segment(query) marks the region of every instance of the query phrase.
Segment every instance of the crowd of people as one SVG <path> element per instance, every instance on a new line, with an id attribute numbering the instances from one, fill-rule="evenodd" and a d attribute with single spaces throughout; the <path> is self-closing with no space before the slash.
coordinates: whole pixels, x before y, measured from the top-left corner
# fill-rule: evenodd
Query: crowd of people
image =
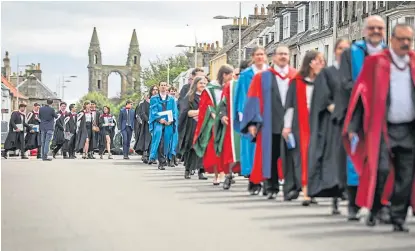
<path id="1" fill-rule="evenodd" d="M 367 208 L 371 211 L 365 221 L 367 226 L 375 226 L 377 222 L 392 225 L 395 232 L 409 232 L 405 224 L 410 206 L 415 216 L 415 53 L 412 48 L 414 32 L 410 25 L 398 24 L 393 26 L 389 49 L 384 42 L 386 25 L 380 16 L 370 16 L 365 20 L 364 40 L 351 43 L 344 39 L 337 40 L 334 50 L 335 59 L 332 66 L 327 66 L 324 53 L 313 50 L 306 52 L 299 70 L 290 67 L 289 47 L 282 45 L 277 47 L 269 64 L 263 47 L 256 47 L 252 52 L 252 59 L 244 62 L 236 69 L 228 65 L 221 66 L 215 81 L 210 81 L 201 68 L 194 68 L 188 83 L 182 87 L 179 94 L 164 81 L 151 88 L 143 100 L 134 110 L 130 100 L 121 111 L 117 123 L 108 106 L 97 112 L 94 102 L 85 102 L 82 112 L 77 113 L 74 103 L 69 106 L 70 112 L 66 112 L 66 104 L 62 103 L 58 113 L 48 106 L 40 108 L 36 103 L 32 112 L 25 116 L 25 105 L 20 105 L 19 110 L 12 115 L 5 151 L 15 149 L 27 150 L 38 147 L 38 157 L 48 161 L 49 142 L 52 137 L 53 158 L 61 148 L 65 158 L 76 158 L 74 153 L 82 153 L 82 158 L 94 159 L 94 150 L 99 149 L 100 158 L 107 151 L 111 159 L 111 147 L 115 126 L 122 132 L 124 159 L 127 159 L 133 132 L 136 140 L 134 150 L 141 155 L 144 163 L 157 165 L 159 170 L 176 166 L 182 161 L 185 167 L 184 178 L 189 179 L 197 172 L 198 179 L 207 180 L 205 173 L 213 174 L 213 186 L 223 184 L 223 189 L 231 189 L 236 173 L 249 179 L 248 192 L 253 195 L 262 194 L 272 200 L 282 190 L 285 201 L 302 198 L 302 206 L 310 206 L 317 203 L 316 197 L 332 198 L 332 214 L 340 214 L 338 207 L 339 200 L 348 200 L 348 221 L 358 221 L 360 208 Z"/>

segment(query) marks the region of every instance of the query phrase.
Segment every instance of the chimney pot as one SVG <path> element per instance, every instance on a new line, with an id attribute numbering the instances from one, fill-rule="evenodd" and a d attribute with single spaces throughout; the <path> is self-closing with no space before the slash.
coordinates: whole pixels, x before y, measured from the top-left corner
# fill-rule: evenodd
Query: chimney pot
<path id="1" fill-rule="evenodd" d="M 243 19 L 243 25 L 245 26 L 249 25 L 247 23 L 247 19 L 245 16 Z"/>
<path id="2" fill-rule="evenodd" d="M 261 7 L 261 15 L 265 15 L 265 8 L 263 4 Z"/>
<path id="3" fill-rule="evenodd" d="M 237 19 L 235 17 L 233 20 L 233 25 L 237 25 Z"/>
<path id="4" fill-rule="evenodd" d="M 258 15 L 258 6 L 259 5 L 255 4 L 254 11 L 254 15 Z"/>
<path id="5" fill-rule="evenodd" d="M 40 65 L 40 63 L 38 63 L 37 67 L 38 65 L 38 70 L 41 70 Z"/>
<path id="6" fill-rule="evenodd" d="M 211 44 L 211 49 L 214 50 L 215 48 L 214 43 Z"/>
<path id="7" fill-rule="evenodd" d="M 219 41 L 216 41 L 216 48 L 219 49 Z"/>
<path id="8" fill-rule="evenodd" d="M 207 44 L 207 50 L 210 51 L 211 49 L 211 45 L 209 44 Z"/>

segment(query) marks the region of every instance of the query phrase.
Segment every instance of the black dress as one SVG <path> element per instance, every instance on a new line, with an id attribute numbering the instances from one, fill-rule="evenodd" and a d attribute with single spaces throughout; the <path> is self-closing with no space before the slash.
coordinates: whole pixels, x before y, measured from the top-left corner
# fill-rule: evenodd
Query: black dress
<path id="1" fill-rule="evenodd" d="M 147 158 L 148 158 L 148 152 L 150 147 L 151 141 L 151 133 L 150 135 L 148 120 L 149 122 L 149 113 L 150 105 L 148 101 L 146 100 L 141 103 L 138 107 L 137 112 L 140 119 L 142 123 L 141 122 L 140 130 L 138 134 L 134 148 L 136 152 L 136 153 L 144 155 L 143 156 L 143 160 Z"/>
<path id="2" fill-rule="evenodd" d="M 64 128 L 65 125 L 64 120 L 67 114 L 66 112 L 59 111 L 57 115 L 58 115 L 58 117 L 55 121 L 55 128 L 53 136 L 52 143 L 51 147 L 55 153 L 59 151 L 59 150 L 63 145 L 65 143 Z"/>
<path id="3" fill-rule="evenodd" d="M 114 116 L 110 114 L 104 113 L 99 117 L 99 129 L 100 127 L 99 136 L 100 136 L 99 143 L 99 152 L 101 156 L 104 152 L 105 152 L 107 143 L 107 139 L 106 136 L 109 136 L 111 141 L 110 142 L 110 149 L 114 149 L 113 141 L 115 130 L 116 122 Z"/>
<path id="4" fill-rule="evenodd" d="M 79 113 L 78 112 L 77 121 L 76 141 L 75 144 L 75 151 L 79 153 L 83 153 L 84 147 L 87 138 L 88 140 L 89 138 L 89 149 L 92 149 L 93 145 L 93 142 L 96 134 L 93 133 L 92 128 L 92 112 L 83 111 Z"/>
<path id="5" fill-rule="evenodd" d="M 189 171 L 203 168 L 202 158 L 198 157 L 196 153 L 193 148 L 193 143 L 194 135 L 197 125 L 197 121 L 187 115 L 190 110 L 198 110 L 199 108 L 200 95 L 195 94 L 194 100 L 190 102 L 188 96 L 184 97 L 180 105 L 179 128 L 179 145 L 180 153 L 184 156 L 185 167 L 186 171 Z"/>
<path id="6" fill-rule="evenodd" d="M 14 131 L 19 128 L 21 129 L 25 127 L 30 129 L 31 131 L 31 127 L 26 123 L 26 115 L 22 113 L 19 111 L 14 111 L 11 115 L 8 134 L 4 144 L 4 156 L 8 155 L 7 154 L 7 151 L 10 151 L 21 150 L 21 156 L 23 157 L 25 149 L 24 129 L 18 132 Z"/>
<path id="7" fill-rule="evenodd" d="M 32 134 L 30 128 L 26 128 L 25 145 L 25 151 L 34 149 L 38 149 L 37 157 L 38 155 L 38 158 L 41 154 L 40 147 L 41 149 L 41 137 L 40 133 L 39 128 L 40 121 L 38 112 L 32 111 L 27 114 L 27 124 L 32 127 L 34 131 Z"/>

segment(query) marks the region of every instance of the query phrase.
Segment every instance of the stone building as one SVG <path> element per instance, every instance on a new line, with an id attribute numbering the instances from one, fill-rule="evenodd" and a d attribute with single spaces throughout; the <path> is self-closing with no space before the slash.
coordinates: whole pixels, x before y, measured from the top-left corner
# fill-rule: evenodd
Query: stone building
<path id="1" fill-rule="evenodd" d="M 141 69 L 140 62 L 141 54 L 139 49 L 139 45 L 135 28 L 133 31 L 129 47 L 126 65 L 125 66 L 111 65 L 102 65 L 102 56 L 96 28 L 94 27 L 88 52 L 89 60 L 88 68 L 89 76 L 89 85 L 88 92 L 100 92 L 107 96 L 108 96 L 108 78 L 110 74 L 114 72 L 119 74 L 121 77 L 121 94 L 122 96 L 126 94 L 128 90 L 132 89 L 139 88 L 140 84 L 140 75 Z"/>
<path id="2" fill-rule="evenodd" d="M 214 42 L 216 43 L 198 43 L 197 46 L 197 63 L 196 67 L 204 67 L 209 65 L 209 63 L 213 56 L 217 54 L 220 49 L 221 49 L 219 45 L 219 41 Z M 188 67 L 190 68 L 195 67 L 195 47 L 191 47 L 185 54 L 187 58 L 188 62 Z"/>

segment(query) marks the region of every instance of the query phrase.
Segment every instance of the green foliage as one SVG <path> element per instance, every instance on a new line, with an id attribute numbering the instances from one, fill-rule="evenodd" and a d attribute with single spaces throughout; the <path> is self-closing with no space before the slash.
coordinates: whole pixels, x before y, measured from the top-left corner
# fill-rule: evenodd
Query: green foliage
<path id="1" fill-rule="evenodd" d="M 150 87 L 157 84 L 162 81 L 167 81 L 168 67 L 168 61 L 169 63 L 169 79 L 171 84 L 174 79 L 182 72 L 188 70 L 188 65 L 187 58 L 183 55 L 177 55 L 171 57 L 166 60 L 162 60 L 158 57 L 156 61 L 151 61 L 149 66 L 142 70 L 141 77 L 145 86 Z"/>
<path id="2" fill-rule="evenodd" d="M 83 109 L 83 103 L 87 100 L 91 101 L 92 100 L 96 102 L 97 106 L 98 109 L 101 110 L 103 106 L 109 106 L 112 114 L 118 113 L 119 112 L 114 109 L 116 109 L 115 105 L 111 102 L 110 101 L 107 97 L 102 94 L 98 92 L 89 92 L 89 93 L 85 95 L 78 101 L 77 106 L 77 110 L 80 111 Z"/>

